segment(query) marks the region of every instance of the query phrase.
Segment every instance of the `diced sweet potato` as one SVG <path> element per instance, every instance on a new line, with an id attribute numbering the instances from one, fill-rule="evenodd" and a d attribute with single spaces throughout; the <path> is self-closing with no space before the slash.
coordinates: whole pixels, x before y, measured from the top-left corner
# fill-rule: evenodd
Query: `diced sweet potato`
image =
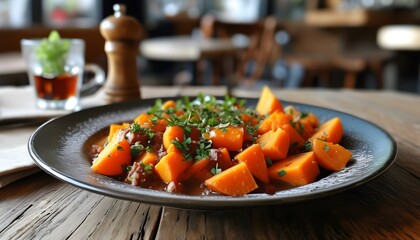
<path id="1" fill-rule="evenodd" d="M 257 130 L 258 134 L 263 134 L 271 130 L 277 130 L 278 128 L 282 128 L 285 125 L 290 125 L 290 121 L 292 121 L 292 116 L 288 114 L 284 114 L 283 112 L 277 111 L 268 116 L 267 118 L 263 120 Z"/>
<path id="2" fill-rule="evenodd" d="M 281 112 L 274 112 L 265 119 L 262 122 L 259 127 L 256 133 L 263 134 L 271 130 L 272 130 L 276 131 L 279 127 L 285 131 L 289 134 L 290 142 L 290 146 L 297 147 L 302 147 L 305 142 L 305 141 L 299 133 L 292 127 L 291 122 L 293 119 L 292 115 L 283 113 Z"/>
<path id="3" fill-rule="evenodd" d="M 172 182 L 177 182 L 179 181 L 181 176 L 188 167 L 191 166 L 192 162 L 185 159 L 182 154 L 176 151 L 169 153 L 163 157 L 161 159 L 156 165 L 155 168 L 156 173 L 159 175 L 163 182 L 167 183 Z"/>
<path id="4" fill-rule="evenodd" d="M 218 166 L 223 170 L 225 170 L 233 166 L 234 164 L 230 156 L 230 155 L 229 151 L 225 148 L 221 148 L 223 149 L 220 149 L 220 155 L 221 155 L 217 160 Z"/>
<path id="5" fill-rule="evenodd" d="M 91 169 L 101 174 L 109 176 L 115 176 L 123 173 L 123 167 L 129 165 L 131 161 L 130 145 L 126 139 L 122 135 L 123 131 L 116 133 L 104 148 L 99 154 L 98 156 L 92 163 Z"/>
<path id="6" fill-rule="evenodd" d="M 155 121 L 152 120 L 155 116 L 152 114 L 143 113 L 141 114 L 135 118 L 134 122 L 140 125 L 141 127 L 151 129 L 155 131 L 162 132 L 163 132 L 166 130 L 167 122 L 165 119 L 159 119 Z"/>
<path id="7" fill-rule="evenodd" d="M 167 150 L 172 143 L 172 140 L 176 140 L 180 142 L 184 141 L 184 131 L 181 127 L 177 126 L 167 126 L 165 131 L 163 134 L 163 144 L 166 150 Z"/>
<path id="8" fill-rule="evenodd" d="M 241 196 L 246 194 L 258 188 L 258 187 L 251 173 L 246 164 L 242 162 L 210 178 L 205 181 L 206 186 L 213 191 L 224 195 L 233 196 Z"/>
<path id="9" fill-rule="evenodd" d="M 215 148 L 226 148 L 230 151 L 238 151 L 242 148 L 244 133 L 243 127 L 228 126 L 225 128 L 212 128 L 212 129 L 209 134 L 212 144 Z"/>
<path id="10" fill-rule="evenodd" d="M 274 131 L 272 130 L 260 136 L 256 141 L 261 147 L 263 152 L 264 156 L 273 160 L 278 160 L 282 159 L 286 157 L 288 152 L 290 142 L 290 138 L 289 133 L 280 128 L 278 128 L 278 129 Z"/>
<path id="11" fill-rule="evenodd" d="M 290 146 L 296 147 L 300 147 L 304 145 L 305 141 L 301 135 L 297 132 L 296 131 L 290 124 L 286 124 L 282 126 L 282 129 L 287 132 L 288 132 L 290 139 Z"/>
<path id="12" fill-rule="evenodd" d="M 316 160 L 320 166 L 328 170 L 334 171 L 338 171 L 344 168 L 349 161 L 352 157 L 352 153 L 340 145 L 331 143 L 317 139 L 312 141 L 312 148 L 315 155 Z"/>
<path id="13" fill-rule="evenodd" d="M 270 114 L 276 111 L 284 112 L 283 111 L 283 107 L 281 102 L 276 97 L 272 92 L 269 87 L 265 86 L 263 88 L 256 107 L 256 111 L 261 115 Z"/>
<path id="14" fill-rule="evenodd" d="M 314 153 L 312 151 L 305 153 L 299 154 L 287 157 L 287 158 L 277 162 L 268 168 L 268 172 L 270 179 L 275 180 L 279 180 L 290 184 L 299 186 L 308 184 L 314 182 L 318 176 L 320 172 L 317 162 L 316 162 Z"/>
<path id="15" fill-rule="evenodd" d="M 139 158 L 139 162 L 143 162 L 145 164 L 151 164 L 155 165 L 157 162 L 159 158 L 157 153 L 155 152 L 149 152 L 145 151 Z"/>
<path id="16" fill-rule="evenodd" d="M 259 144 L 253 144 L 235 156 L 235 159 L 239 162 L 245 162 L 248 167 L 248 168 L 255 177 L 261 181 L 265 183 L 269 183 L 269 179 L 268 177 L 266 161 L 262 150 Z"/>
<path id="17" fill-rule="evenodd" d="M 183 174 L 182 176 L 182 180 L 187 180 L 192 176 L 195 174 L 200 173 L 201 170 L 207 167 L 210 161 L 210 159 L 209 158 L 205 158 L 195 162 L 190 166 L 188 168 Z"/>
<path id="18" fill-rule="evenodd" d="M 164 110 L 166 110 L 170 108 L 175 108 L 176 106 L 176 105 L 175 101 L 171 100 L 168 100 L 163 103 L 161 108 Z"/>
<path id="19" fill-rule="evenodd" d="M 343 127 L 341 122 L 339 118 L 335 117 L 326 122 L 321 125 L 313 135 L 311 138 L 312 140 L 317 139 L 323 140 L 329 142 L 336 144 L 339 143 L 343 135 Z"/>
<path id="20" fill-rule="evenodd" d="M 109 128 L 109 132 L 107 140 L 108 142 L 111 141 L 111 140 L 115 133 L 130 126 L 130 124 L 128 123 L 125 123 L 121 124 L 111 124 Z"/>

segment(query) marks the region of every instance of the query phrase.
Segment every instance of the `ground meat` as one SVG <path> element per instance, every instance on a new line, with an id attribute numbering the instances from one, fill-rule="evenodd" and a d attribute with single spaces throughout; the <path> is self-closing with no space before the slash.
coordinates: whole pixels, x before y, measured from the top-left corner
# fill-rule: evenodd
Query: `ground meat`
<path id="1" fill-rule="evenodd" d="M 132 185 L 144 187 L 148 187 L 150 185 L 154 178 L 154 166 L 150 164 L 145 164 L 134 162 L 125 179 L 125 182 L 129 183 Z"/>
<path id="2" fill-rule="evenodd" d="M 97 158 L 98 154 L 102 151 L 104 147 L 100 145 L 94 144 L 93 144 L 90 150 L 89 155 L 90 159 L 94 159 Z"/>
<path id="3" fill-rule="evenodd" d="M 167 188 L 166 186 L 165 191 L 173 193 L 183 193 L 183 185 L 180 183 L 176 183 L 172 181 L 173 182 L 168 183 Z"/>
<path id="4" fill-rule="evenodd" d="M 140 131 L 135 133 L 131 132 L 127 132 L 126 134 L 127 140 L 130 144 L 131 145 L 135 144 L 135 143 L 143 145 L 146 145 L 148 140 L 148 136 L 146 132 L 144 131 Z"/>
<path id="5" fill-rule="evenodd" d="M 152 146 L 153 150 L 157 152 L 160 150 L 161 150 L 163 142 L 163 133 L 161 132 L 154 132 L 153 138 L 149 141 L 151 146 Z"/>

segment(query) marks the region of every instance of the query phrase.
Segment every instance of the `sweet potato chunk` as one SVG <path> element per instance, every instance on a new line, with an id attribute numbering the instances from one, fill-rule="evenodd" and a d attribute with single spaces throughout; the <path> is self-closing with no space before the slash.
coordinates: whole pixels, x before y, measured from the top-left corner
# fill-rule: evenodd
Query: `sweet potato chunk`
<path id="1" fill-rule="evenodd" d="M 306 153 L 299 154 L 287 157 L 287 158 L 277 162 L 268 168 L 268 172 L 270 179 L 275 180 L 279 180 L 290 184 L 299 186 L 308 184 L 314 182 L 320 173 L 318 165 L 315 159 L 315 154 L 311 151 Z"/>
<path id="2" fill-rule="evenodd" d="M 163 144 L 166 150 L 167 150 L 172 143 L 172 140 L 176 140 L 180 142 L 184 141 L 184 131 L 181 127 L 177 126 L 168 126 L 163 134 Z"/>
<path id="3" fill-rule="evenodd" d="M 239 162 L 243 162 L 246 163 L 247 167 L 256 178 L 265 183 L 269 183 L 269 179 L 268 177 L 266 161 L 262 150 L 259 144 L 253 144 L 235 156 L 235 159 L 239 161 Z"/>
<path id="4" fill-rule="evenodd" d="M 162 181 L 166 183 L 173 182 L 178 182 L 181 176 L 188 167 L 191 166 L 192 162 L 185 159 L 182 154 L 176 151 L 169 153 L 163 157 L 162 158 L 155 166 L 155 170 L 162 180 Z"/>
<path id="5" fill-rule="evenodd" d="M 141 127 L 151 129 L 155 131 L 162 132 L 163 132 L 166 130 L 167 122 L 165 119 L 160 119 L 156 121 L 155 121 L 152 119 L 156 117 L 152 114 L 142 113 L 135 118 L 134 122 L 140 125 Z"/>
<path id="6" fill-rule="evenodd" d="M 157 153 L 155 152 L 144 152 L 139 158 L 139 162 L 143 162 L 145 164 L 151 164 L 155 165 L 157 162 L 159 158 Z"/>
<path id="7" fill-rule="evenodd" d="M 233 196 L 241 196 L 246 194 L 258 188 L 258 187 L 251 173 L 246 164 L 242 162 L 210 178 L 205 181 L 206 186 L 213 191 L 224 195 Z"/>
<path id="8" fill-rule="evenodd" d="M 123 173 L 123 167 L 129 165 L 131 160 L 130 145 L 127 141 L 122 134 L 124 132 L 120 131 L 120 132 L 115 133 L 111 140 L 99 154 L 98 156 L 92 163 L 91 169 L 101 174 L 109 176 L 115 176 Z"/>
<path id="9" fill-rule="evenodd" d="M 272 92 L 269 87 L 265 86 L 263 88 L 256 107 L 256 111 L 261 115 L 270 114 L 276 111 L 284 112 L 283 111 L 283 107 L 281 102 L 275 96 Z"/>
<path id="10" fill-rule="evenodd" d="M 312 144 L 312 148 L 315 155 L 316 160 L 320 166 L 328 170 L 334 171 L 338 171 L 344 168 L 349 161 L 352 157 L 352 153 L 340 145 L 331 143 L 317 139 L 315 139 Z"/>
<path id="11" fill-rule="evenodd" d="M 292 116 L 288 114 L 284 114 L 283 112 L 277 111 L 268 116 L 267 118 L 263 120 L 257 130 L 258 134 L 263 134 L 271 130 L 277 130 L 278 128 L 282 128 L 285 125 L 290 125 L 290 121 L 292 121 Z"/>
<path id="12" fill-rule="evenodd" d="M 282 159 L 286 157 L 288 152 L 290 142 L 290 138 L 289 133 L 280 128 L 274 131 L 272 130 L 260 136 L 256 141 L 261 147 L 263 152 L 264 156 L 272 159 L 273 160 L 278 160 Z"/>
<path id="13" fill-rule="evenodd" d="M 128 123 L 125 123 L 121 124 L 111 124 L 109 128 L 109 132 L 107 140 L 108 142 L 111 141 L 111 140 L 115 133 L 130 126 L 130 124 Z"/>
<path id="14" fill-rule="evenodd" d="M 230 151 L 237 151 L 241 149 L 243 143 L 244 131 L 242 127 L 228 126 L 225 128 L 214 128 L 210 131 L 209 135 L 213 145 L 216 148 L 226 148 Z"/>
<path id="15" fill-rule="evenodd" d="M 223 149 L 220 149 L 220 156 L 217 161 L 219 167 L 223 170 L 225 170 L 233 166 L 234 164 L 230 156 L 230 155 L 229 151 L 225 148 L 221 148 Z"/>
<path id="16" fill-rule="evenodd" d="M 198 174 L 204 169 L 207 167 L 210 161 L 210 159 L 209 158 L 205 158 L 195 162 L 190 166 L 187 169 L 183 174 L 182 176 L 182 180 L 187 180 L 192 176 L 196 174 Z"/>
<path id="17" fill-rule="evenodd" d="M 317 139 L 323 140 L 329 142 L 336 144 L 339 143 L 343 135 L 343 127 L 341 122 L 339 118 L 335 117 L 326 122 L 322 124 L 321 125 L 313 135 L 311 138 L 312 140 Z"/>

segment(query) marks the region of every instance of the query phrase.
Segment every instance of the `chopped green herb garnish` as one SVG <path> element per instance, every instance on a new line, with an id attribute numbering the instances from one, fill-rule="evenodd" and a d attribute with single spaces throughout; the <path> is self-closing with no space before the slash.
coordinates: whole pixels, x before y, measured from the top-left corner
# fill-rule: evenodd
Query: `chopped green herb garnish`
<path id="1" fill-rule="evenodd" d="M 146 152 L 153 152 L 154 151 L 152 147 L 150 146 L 148 146 L 145 148 Z"/>
<path id="2" fill-rule="evenodd" d="M 143 128 L 137 123 L 135 122 L 131 124 L 130 127 L 130 132 L 135 133 L 137 133 L 143 130 Z"/>
<path id="3" fill-rule="evenodd" d="M 155 133 L 153 130 L 149 129 L 148 130 L 147 128 L 146 133 L 149 139 L 152 139 L 154 137 Z"/>
<path id="4" fill-rule="evenodd" d="M 312 142 L 310 141 L 306 141 L 304 145 L 304 149 L 307 151 L 311 151 L 312 149 Z"/>
<path id="5" fill-rule="evenodd" d="M 283 168 L 282 171 L 281 169 L 278 173 L 278 176 L 281 177 L 285 176 L 287 173 Z"/>
<path id="6" fill-rule="evenodd" d="M 326 144 L 324 144 L 323 148 L 324 152 L 328 152 L 329 150 L 329 146 Z"/>
<path id="7" fill-rule="evenodd" d="M 147 113 L 148 114 L 155 114 L 155 115 L 160 113 L 161 111 L 162 105 L 162 101 L 161 99 L 157 99 L 155 102 L 154 106 L 151 107 Z"/>
<path id="8" fill-rule="evenodd" d="M 136 157 L 140 155 L 140 153 L 144 150 L 144 146 L 142 145 L 132 145 L 130 148 L 130 152 L 132 157 Z"/>
<path id="9" fill-rule="evenodd" d="M 296 122 L 295 122 L 292 120 L 289 121 L 289 122 L 292 127 L 295 128 L 296 128 Z"/>
<path id="10" fill-rule="evenodd" d="M 266 162 L 267 166 L 271 166 L 273 163 L 271 158 L 266 158 Z"/>
<path id="11" fill-rule="evenodd" d="M 149 119 L 153 124 L 157 124 L 158 120 L 159 120 L 158 117 L 152 117 Z"/>
<path id="12" fill-rule="evenodd" d="M 118 151 L 124 151 L 124 148 L 122 146 L 118 145 L 117 148 Z"/>
<path id="13" fill-rule="evenodd" d="M 131 166 L 127 165 L 123 164 L 125 165 L 121 165 L 123 172 L 127 172 L 131 171 Z"/>
<path id="14" fill-rule="evenodd" d="M 140 166 L 142 166 L 144 170 L 145 173 L 148 174 L 152 174 L 153 172 L 153 167 L 154 165 L 150 163 L 144 164 L 146 163 L 140 162 Z"/>
<path id="15" fill-rule="evenodd" d="M 196 151 L 197 154 L 195 158 L 196 160 L 200 160 L 209 157 L 210 153 L 210 149 L 212 144 L 211 141 L 207 140 L 208 139 L 201 138 L 200 141 L 199 147 Z"/>
<path id="16" fill-rule="evenodd" d="M 188 137 L 188 138 L 181 142 L 180 141 L 175 139 L 171 141 L 172 145 L 173 143 L 177 149 L 181 151 L 184 157 L 187 161 L 191 161 L 193 158 L 189 152 L 188 151 L 190 150 L 189 145 L 192 141 L 190 137 Z"/>
<path id="17" fill-rule="evenodd" d="M 222 169 L 218 167 L 218 165 L 217 163 L 215 167 L 211 169 L 211 173 L 214 175 L 216 175 L 222 172 Z"/>

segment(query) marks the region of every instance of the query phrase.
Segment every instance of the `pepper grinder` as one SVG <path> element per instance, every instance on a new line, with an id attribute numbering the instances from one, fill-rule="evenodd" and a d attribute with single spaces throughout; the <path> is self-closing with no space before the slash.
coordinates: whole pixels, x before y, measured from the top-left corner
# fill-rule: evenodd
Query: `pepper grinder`
<path id="1" fill-rule="evenodd" d="M 108 61 L 108 72 L 106 81 L 104 85 L 105 99 L 108 103 L 120 102 L 128 100 L 140 98 L 140 81 L 138 78 L 137 66 L 136 59 L 139 53 L 139 45 L 142 34 L 142 27 L 138 21 L 132 17 L 125 15 L 126 11 L 125 5 L 121 4 L 115 4 L 113 7 L 114 11 L 114 15 L 109 16 L 102 21 L 100 25 L 100 31 L 105 40 L 105 50 Z"/>

